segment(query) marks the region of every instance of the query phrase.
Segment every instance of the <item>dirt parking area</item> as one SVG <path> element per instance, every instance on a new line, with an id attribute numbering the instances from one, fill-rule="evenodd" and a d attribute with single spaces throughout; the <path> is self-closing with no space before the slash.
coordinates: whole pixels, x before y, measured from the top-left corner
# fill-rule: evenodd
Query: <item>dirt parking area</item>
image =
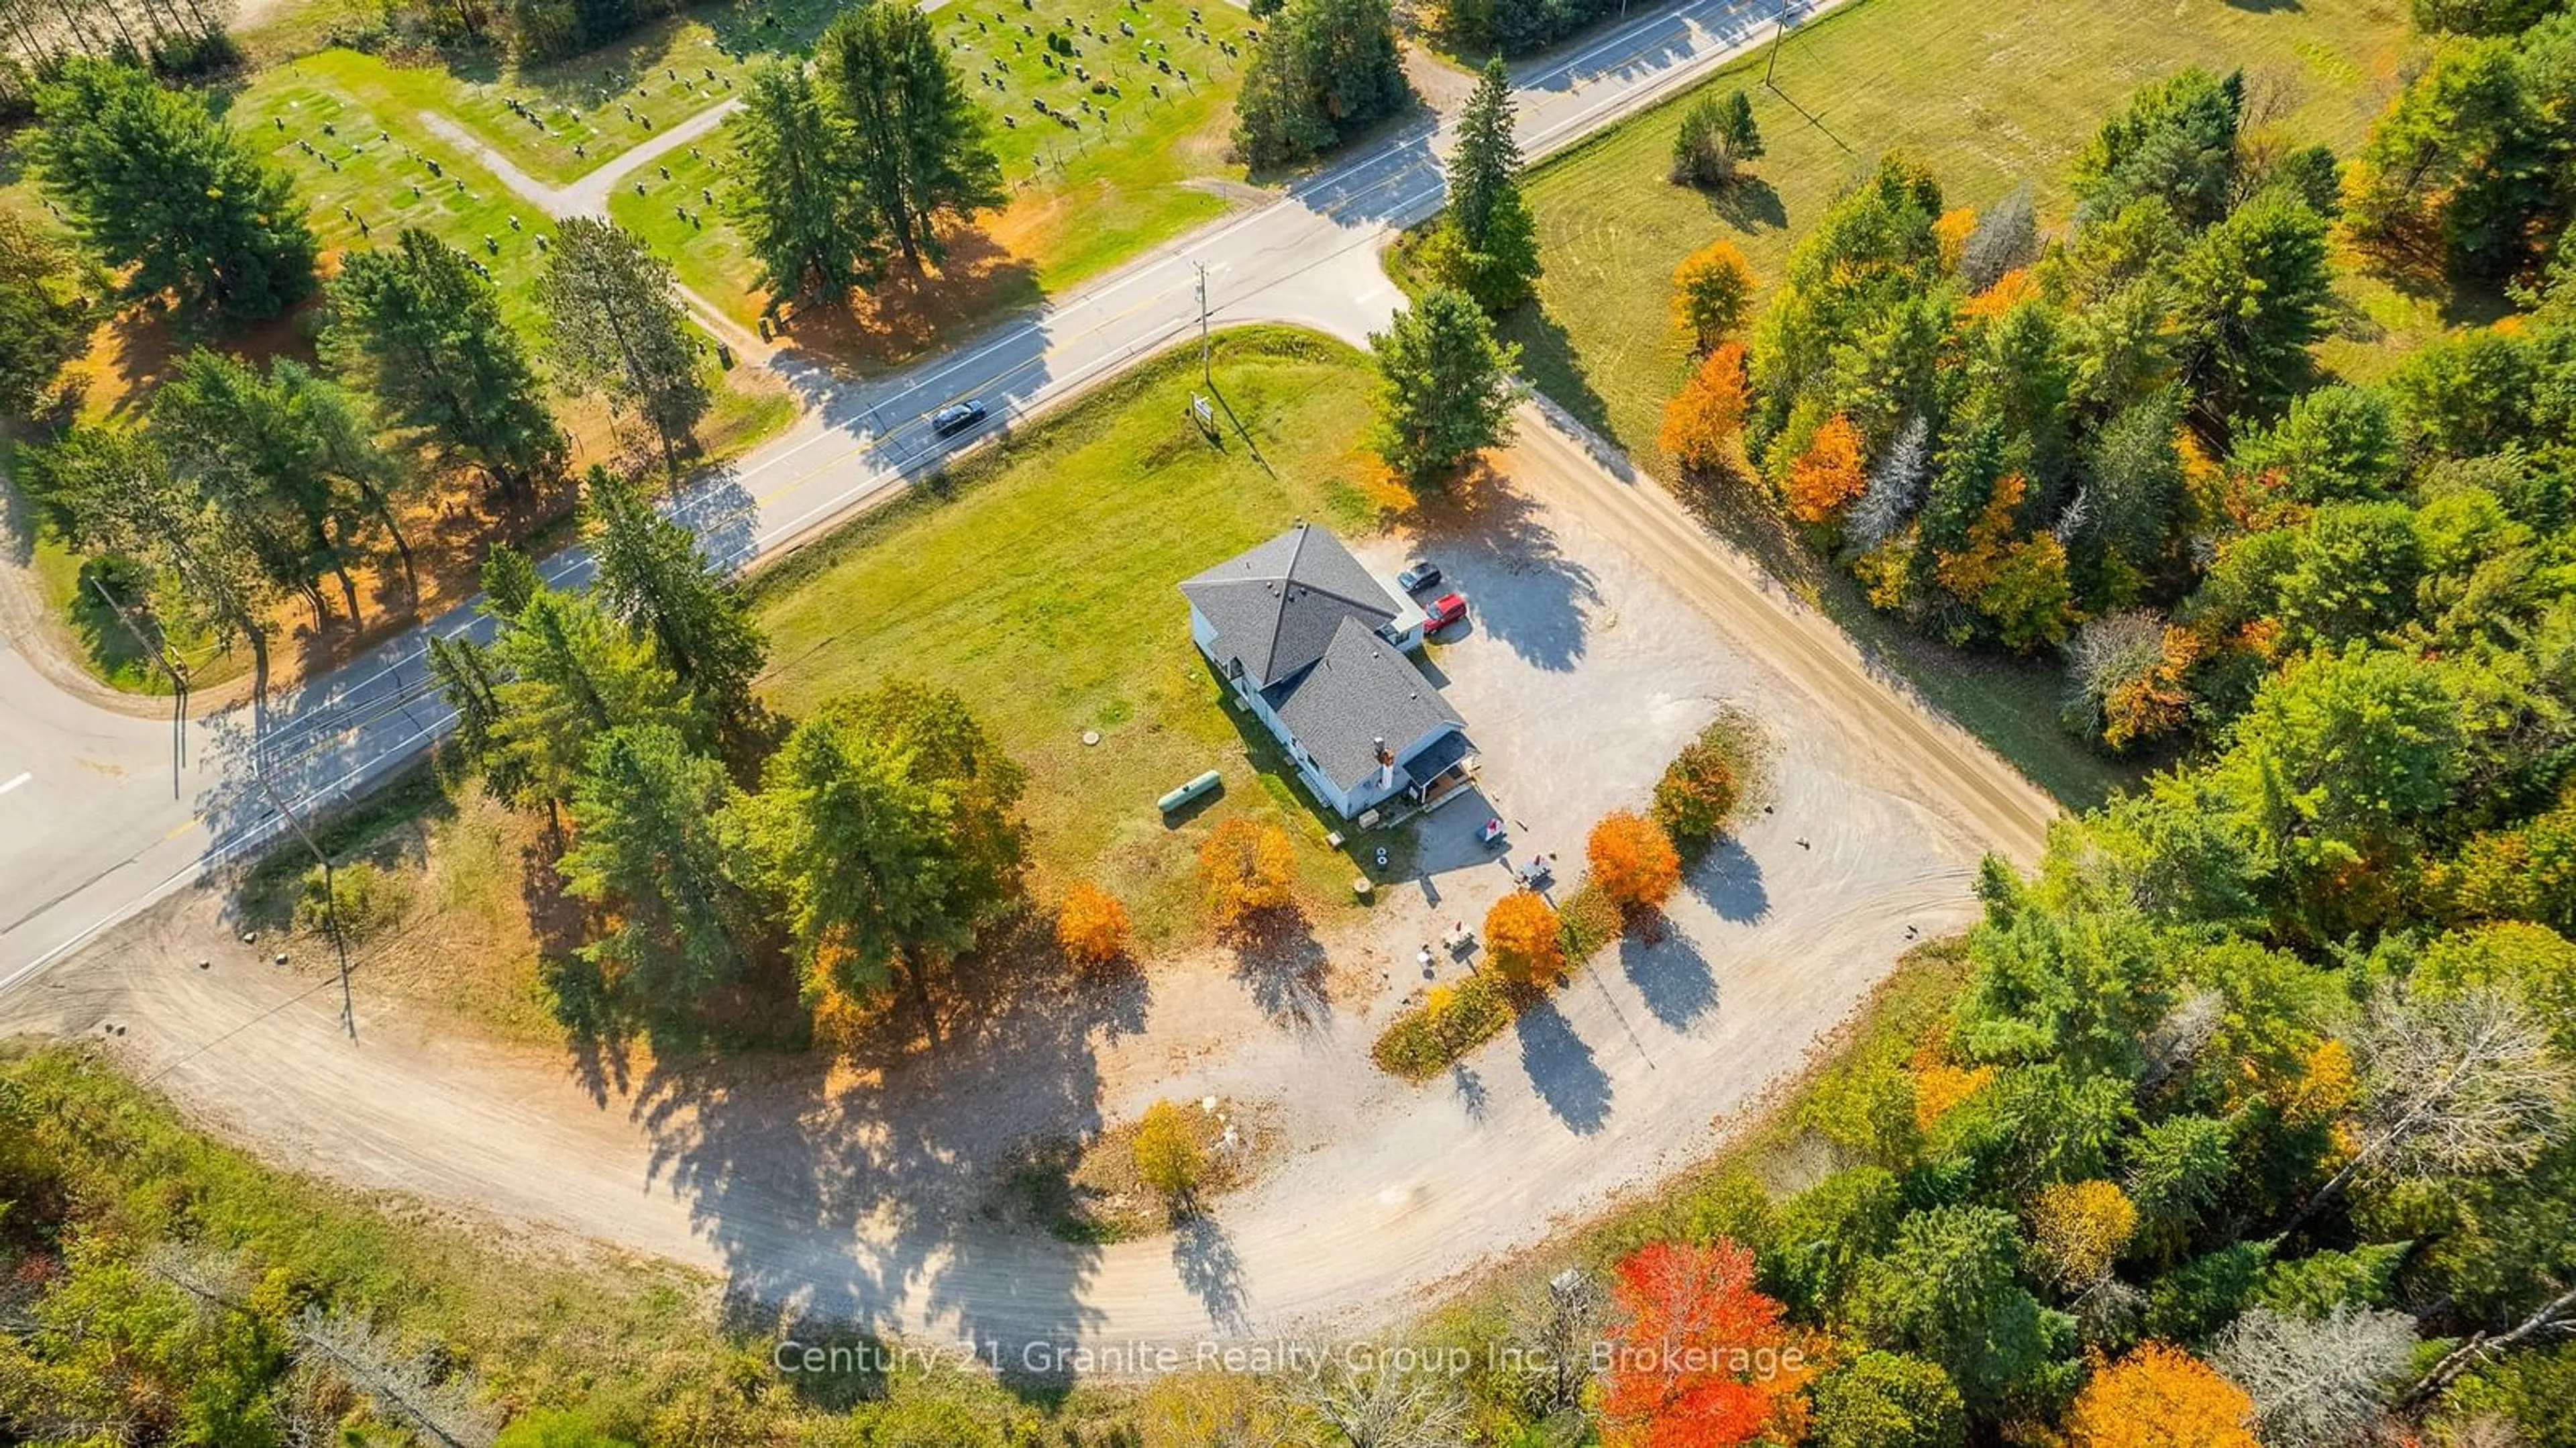
<path id="1" fill-rule="evenodd" d="M 1908 943 L 1969 921 L 1981 838 L 1906 739 L 1902 700 L 1844 694 L 1814 648 L 1764 637 L 1762 619 L 1714 608 L 1599 502 L 1599 467 L 1541 436 L 1500 458 L 1504 485 L 1364 554 L 1390 571 L 1414 552 L 1439 562 L 1473 616 L 1427 660 L 1483 753 L 1483 780 L 1516 845 L 1558 854 L 1563 889 L 1578 881 L 1583 833 L 1604 810 L 1642 804 L 1665 762 L 1725 704 L 1741 708 L 1769 738 L 1768 804 L 1691 874 L 1660 944 L 1621 943 L 1444 1078 L 1417 1088 L 1375 1072 L 1368 1049 L 1394 1008 L 1424 987 L 1416 951 L 1457 919 L 1476 925 L 1512 880 L 1474 837 L 1481 802 L 1465 798 L 1423 824 L 1422 868 L 1353 924 L 1302 942 L 1288 961 L 1211 946 L 1160 960 L 1116 984 L 1055 981 L 955 1022 L 939 1053 L 874 1071 L 814 1060 L 602 1063 L 468 1037 L 359 985 L 359 1041 L 338 1032 L 336 989 L 227 949 L 212 972 L 193 968 L 208 900 L 180 901 L 0 1008 L 0 1024 L 103 1039 L 209 1121 L 299 1168 L 701 1264 L 738 1292 L 902 1330 L 995 1345 L 1153 1340 L 1382 1326 L 1467 1274 L 1699 1158 L 1864 997 Z M 1072 1243 L 988 1212 L 994 1176 L 1032 1136 L 1112 1130 L 1157 1098 L 1277 1102 L 1274 1163 L 1181 1234 L 1103 1244 Z"/>

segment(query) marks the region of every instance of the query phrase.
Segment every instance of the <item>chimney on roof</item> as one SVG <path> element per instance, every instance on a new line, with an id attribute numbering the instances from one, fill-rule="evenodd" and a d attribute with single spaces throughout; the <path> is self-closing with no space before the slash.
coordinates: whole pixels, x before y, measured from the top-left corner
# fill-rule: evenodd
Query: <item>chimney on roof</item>
<path id="1" fill-rule="evenodd" d="M 1373 738 L 1375 755 L 1380 767 L 1379 787 L 1383 790 L 1392 790 L 1395 758 L 1384 737 L 1380 736 Z"/>

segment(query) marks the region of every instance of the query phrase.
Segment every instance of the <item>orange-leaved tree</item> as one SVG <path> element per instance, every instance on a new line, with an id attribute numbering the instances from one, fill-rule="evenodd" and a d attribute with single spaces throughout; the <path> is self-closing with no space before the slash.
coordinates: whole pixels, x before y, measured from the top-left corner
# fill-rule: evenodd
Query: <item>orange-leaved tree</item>
<path id="1" fill-rule="evenodd" d="M 1865 490 L 1867 485 L 1861 433 L 1846 415 L 1837 413 L 1819 428 L 1807 447 L 1791 465 L 1785 494 L 1791 514 L 1803 522 L 1826 522 Z"/>
<path id="2" fill-rule="evenodd" d="M 1743 325 L 1756 278 L 1739 249 L 1728 239 L 1720 238 L 1686 257 L 1672 274 L 1674 318 L 1693 336 L 1695 351 L 1708 352 Z"/>
<path id="3" fill-rule="evenodd" d="M 2116 1363 L 2099 1365 L 2077 1397 L 2067 1419 L 2068 1448 L 2162 1448 L 2166 1445 L 2189 1444 L 2197 1448 L 2257 1448 L 2258 1440 L 2251 1428 L 2255 1407 L 2247 1394 L 2204 1362 L 2166 1343 L 2149 1341 Z"/>
<path id="4" fill-rule="evenodd" d="M 1262 914 L 1287 907 L 1293 899 L 1294 849 L 1285 831 L 1275 823 L 1259 823 L 1238 814 L 1221 821 L 1201 847 L 1198 859 L 1210 920 L 1222 934 L 1241 930 Z"/>
<path id="5" fill-rule="evenodd" d="M 1701 362 L 1695 374 L 1666 405 L 1658 440 L 1661 448 L 1687 468 L 1702 472 L 1716 471 L 1730 465 L 1747 409 L 1745 351 L 1740 343 L 1727 342 L 1714 349 Z"/>
<path id="6" fill-rule="evenodd" d="M 1759 1441 L 1797 1443 L 1806 1429 L 1805 1385 L 1814 1373 L 1811 1340 L 1785 1321 L 1783 1305 L 1754 1289 L 1755 1255 L 1726 1238 L 1707 1246 L 1671 1241 L 1651 1243 L 1619 1262 L 1611 1292 L 1620 1318 L 1608 1345 L 1600 1405 L 1607 1448 L 1706 1448 Z"/>
<path id="7" fill-rule="evenodd" d="M 1592 829 L 1586 844 L 1592 881 L 1614 902 L 1626 909 L 1650 909 L 1662 905 L 1679 882 L 1680 866 L 1676 850 L 1662 828 L 1634 811 L 1618 810 L 1607 815 Z"/>
<path id="8" fill-rule="evenodd" d="M 1525 889 L 1506 894 L 1490 909 L 1484 925 L 1491 963 L 1506 977 L 1517 983 L 1547 982 L 1563 971 L 1565 960 L 1557 911 L 1538 893 Z"/>
<path id="9" fill-rule="evenodd" d="M 1079 966 L 1099 966 L 1120 958 L 1127 952 L 1132 928 L 1127 910 L 1115 896 L 1086 881 L 1070 887 L 1060 906 L 1056 929 L 1057 942 L 1068 960 Z"/>

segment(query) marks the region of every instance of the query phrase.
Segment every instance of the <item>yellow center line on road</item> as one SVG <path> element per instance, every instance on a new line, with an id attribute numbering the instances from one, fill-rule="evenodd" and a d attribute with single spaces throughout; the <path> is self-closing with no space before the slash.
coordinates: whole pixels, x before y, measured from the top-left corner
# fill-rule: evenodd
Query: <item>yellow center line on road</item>
<path id="1" fill-rule="evenodd" d="M 165 841 L 174 840 L 190 830 L 198 827 L 204 823 L 203 816 L 191 816 L 165 833 L 161 838 Z"/>

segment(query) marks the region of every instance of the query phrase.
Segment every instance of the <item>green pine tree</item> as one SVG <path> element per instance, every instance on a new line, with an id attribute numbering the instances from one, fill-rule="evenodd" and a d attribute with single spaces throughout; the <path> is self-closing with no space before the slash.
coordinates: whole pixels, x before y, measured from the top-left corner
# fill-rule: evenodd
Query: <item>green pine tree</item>
<path id="1" fill-rule="evenodd" d="M 713 400 L 697 365 L 696 346 L 677 296 L 672 271 L 640 238 L 609 221 L 574 216 L 561 222 L 540 289 L 549 318 L 551 350 L 563 382 L 581 394 L 604 389 L 616 407 L 634 409 L 652 430 L 668 468 L 676 473 L 680 445 L 689 439 Z"/>
<path id="2" fill-rule="evenodd" d="M 1511 408 L 1519 393 L 1509 374 L 1518 359 L 1518 347 L 1499 342 L 1485 313 L 1465 293 L 1437 288 L 1397 315 L 1385 332 L 1372 334 L 1369 340 L 1381 375 L 1380 414 L 1373 442 L 1380 455 L 1409 482 L 1422 485 L 1455 470 L 1476 452 L 1509 439 Z"/>

